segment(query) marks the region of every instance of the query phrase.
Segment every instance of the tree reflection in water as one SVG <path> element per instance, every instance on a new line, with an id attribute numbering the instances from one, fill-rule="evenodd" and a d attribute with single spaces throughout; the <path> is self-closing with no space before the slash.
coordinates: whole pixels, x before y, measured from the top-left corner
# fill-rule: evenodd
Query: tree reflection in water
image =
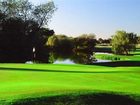
<path id="1" fill-rule="evenodd" d="M 53 63 L 58 62 L 59 64 L 59 60 L 62 64 L 64 60 L 64 62 L 65 64 L 65 61 L 69 61 L 70 65 L 71 63 L 80 64 L 91 64 L 96 61 L 95 56 L 94 58 L 93 53 L 78 52 L 68 51 L 63 52 L 61 51 L 57 52 L 59 51 L 51 51 L 49 54 L 49 63 Z"/>

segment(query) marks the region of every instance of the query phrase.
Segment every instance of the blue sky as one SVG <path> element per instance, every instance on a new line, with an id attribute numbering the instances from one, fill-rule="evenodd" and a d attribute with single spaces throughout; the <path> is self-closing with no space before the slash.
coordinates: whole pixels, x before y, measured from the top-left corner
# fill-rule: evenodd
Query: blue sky
<path id="1" fill-rule="evenodd" d="M 103 38 L 107 38 L 111 36 L 118 30 L 124 30 L 128 32 L 133 32 L 139 34 L 140 34 L 140 0 L 53 0 L 57 7 L 58 8 L 53 17 L 51 22 L 50 22 L 48 27 L 54 30 L 56 34 L 63 34 L 71 36 L 78 36 L 81 34 L 87 33 L 92 33 L 96 34 L 97 38 L 101 37 Z M 38 4 L 48 1 L 46 0 L 29 0 L 36 4 Z"/>

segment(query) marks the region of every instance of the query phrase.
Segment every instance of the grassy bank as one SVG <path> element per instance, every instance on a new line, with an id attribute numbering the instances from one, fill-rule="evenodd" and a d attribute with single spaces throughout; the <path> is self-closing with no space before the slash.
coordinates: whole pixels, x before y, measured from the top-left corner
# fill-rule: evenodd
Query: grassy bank
<path id="1" fill-rule="evenodd" d="M 10 102 L 14 100 L 30 98 L 44 97 L 48 96 L 48 97 L 60 95 L 64 95 L 68 94 L 75 93 L 79 94 L 85 92 L 93 93 L 97 92 L 102 93 L 112 93 L 112 92 L 126 95 L 130 95 L 139 96 L 140 94 L 140 83 L 139 85 L 140 77 L 140 67 L 107 67 L 101 66 L 79 65 L 63 65 L 43 64 L 0 64 L 0 97 L 1 103 Z"/>
<path id="2" fill-rule="evenodd" d="M 98 59 L 108 60 L 117 61 L 140 61 L 140 49 L 138 49 L 135 51 L 130 53 L 130 55 L 122 55 L 108 54 L 102 54 L 104 53 L 99 54 L 95 54 L 95 58 Z"/>

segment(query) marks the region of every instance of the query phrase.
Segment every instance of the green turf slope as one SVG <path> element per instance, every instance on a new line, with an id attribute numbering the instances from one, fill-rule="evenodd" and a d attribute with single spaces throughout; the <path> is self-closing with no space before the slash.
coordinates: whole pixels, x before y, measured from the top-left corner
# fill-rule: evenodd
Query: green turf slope
<path id="1" fill-rule="evenodd" d="M 82 91 L 84 92 L 88 91 L 103 92 L 118 92 L 126 94 L 133 94 L 140 95 L 140 67 L 106 67 L 102 66 L 84 65 L 63 65 L 43 64 L 0 64 L 0 100 L 8 100 L 24 98 L 29 97 L 48 96 L 60 94 L 65 94 L 69 93 Z"/>

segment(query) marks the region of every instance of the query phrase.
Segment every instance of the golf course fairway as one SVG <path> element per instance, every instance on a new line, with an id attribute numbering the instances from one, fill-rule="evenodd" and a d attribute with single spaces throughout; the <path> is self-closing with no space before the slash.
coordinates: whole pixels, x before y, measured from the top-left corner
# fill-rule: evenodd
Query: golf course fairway
<path id="1" fill-rule="evenodd" d="M 69 65 L 55 64 L 57 65 L 51 64 L 0 64 L 0 105 L 7 105 L 3 103 L 11 103 L 16 100 L 24 99 L 28 98 L 49 97 L 61 95 L 75 94 L 94 93 L 115 93 L 124 95 L 135 96 L 140 96 L 140 67 L 109 67 L 105 66 L 85 65 Z M 47 104 L 42 104 L 45 105 Z"/>

